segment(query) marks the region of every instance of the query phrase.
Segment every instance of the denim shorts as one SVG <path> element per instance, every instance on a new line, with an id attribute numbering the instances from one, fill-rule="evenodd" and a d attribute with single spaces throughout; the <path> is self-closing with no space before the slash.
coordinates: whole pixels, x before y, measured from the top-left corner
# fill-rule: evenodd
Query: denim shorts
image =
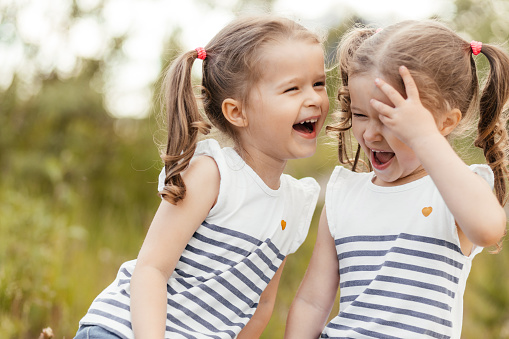
<path id="1" fill-rule="evenodd" d="M 74 339 L 122 339 L 119 336 L 99 326 L 91 325 L 86 325 L 79 328 Z"/>

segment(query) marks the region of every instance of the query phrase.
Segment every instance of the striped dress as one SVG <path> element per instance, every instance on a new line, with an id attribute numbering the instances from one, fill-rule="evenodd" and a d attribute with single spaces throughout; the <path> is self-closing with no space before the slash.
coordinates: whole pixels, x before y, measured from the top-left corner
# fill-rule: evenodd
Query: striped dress
<path id="1" fill-rule="evenodd" d="M 209 139 L 199 143 L 195 155 L 206 155 L 214 158 L 220 171 L 221 181 L 217 202 L 188 244 L 167 284 L 167 307 L 166 338 L 234 338 L 247 323 L 256 309 L 261 294 L 287 255 L 296 251 L 306 238 L 319 193 L 319 185 L 314 179 L 306 178 L 298 180 L 282 174 L 280 188 L 276 190 L 270 189 L 240 157 L 232 148 L 221 148 L 215 140 Z M 80 321 L 80 325 L 98 325 L 124 338 L 133 338 L 130 317 L 130 278 L 136 264 L 135 260 L 122 264 L 114 282 L 95 299 L 87 313 Z M 164 177 L 160 177 L 160 189 Z"/>
<path id="2" fill-rule="evenodd" d="M 335 241 L 339 266 L 340 282 L 340 306 L 338 315 L 328 323 L 320 338 L 460 338 L 462 324 L 463 296 L 473 257 L 483 249 L 476 247 L 468 257 L 462 254 L 454 219 L 433 182 L 428 176 L 404 185 L 393 187 L 380 187 L 372 183 L 373 173 L 355 173 L 337 166 L 328 184 L 326 194 L 326 210 L 330 231 Z M 487 165 L 471 165 L 471 170 L 480 175 L 493 187 L 493 174 Z"/>

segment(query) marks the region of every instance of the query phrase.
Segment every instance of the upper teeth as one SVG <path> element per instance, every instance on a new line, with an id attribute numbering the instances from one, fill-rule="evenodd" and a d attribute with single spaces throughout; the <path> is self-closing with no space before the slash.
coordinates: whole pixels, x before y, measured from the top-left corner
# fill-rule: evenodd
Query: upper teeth
<path id="1" fill-rule="evenodd" d="M 300 122 L 300 124 L 309 123 L 314 123 L 318 121 L 318 119 L 309 119 L 311 120 L 307 120 Z"/>

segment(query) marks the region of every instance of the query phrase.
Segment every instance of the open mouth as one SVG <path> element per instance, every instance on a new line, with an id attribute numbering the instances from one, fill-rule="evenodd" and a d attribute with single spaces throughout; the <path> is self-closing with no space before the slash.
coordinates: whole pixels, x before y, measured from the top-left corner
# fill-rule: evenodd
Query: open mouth
<path id="1" fill-rule="evenodd" d="M 306 134 L 310 134 L 314 132 L 315 130 L 315 126 L 318 119 L 312 119 L 304 121 L 293 125 L 293 129 L 299 132 Z"/>
<path id="2" fill-rule="evenodd" d="M 393 152 L 379 151 L 372 150 L 372 162 L 373 166 L 378 167 L 382 166 L 388 163 L 395 155 Z"/>

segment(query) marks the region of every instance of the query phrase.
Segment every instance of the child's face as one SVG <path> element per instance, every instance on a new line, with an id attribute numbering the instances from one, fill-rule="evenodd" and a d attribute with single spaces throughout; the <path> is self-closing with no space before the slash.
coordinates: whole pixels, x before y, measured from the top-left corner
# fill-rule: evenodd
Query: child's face
<path id="1" fill-rule="evenodd" d="M 246 109 L 247 121 L 247 137 L 242 145 L 251 156 L 257 156 L 267 160 L 270 158 L 278 161 L 312 156 L 316 152 L 317 136 L 324 123 L 329 107 L 329 103 L 325 85 L 326 80 L 323 50 L 319 44 L 299 41 L 289 41 L 264 47 L 261 68 L 263 73 L 257 83 L 250 92 Z"/>
<path id="2" fill-rule="evenodd" d="M 370 99 L 374 98 L 388 105 L 393 106 L 390 101 L 375 85 L 374 81 L 377 75 L 370 73 L 366 74 L 356 75 L 350 78 L 348 84 L 351 102 L 352 120 L 352 130 L 356 139 L 360 144 L 363 150 L 369 157 L 376 176 L 374 183 L 381 186 L 394 186 L 404 184 L 410 182 L 426 175 L 419 160 L 411 148 L 406 145 L 384 126 L 379 119 L 379 113 L 370 105 Z"/>

